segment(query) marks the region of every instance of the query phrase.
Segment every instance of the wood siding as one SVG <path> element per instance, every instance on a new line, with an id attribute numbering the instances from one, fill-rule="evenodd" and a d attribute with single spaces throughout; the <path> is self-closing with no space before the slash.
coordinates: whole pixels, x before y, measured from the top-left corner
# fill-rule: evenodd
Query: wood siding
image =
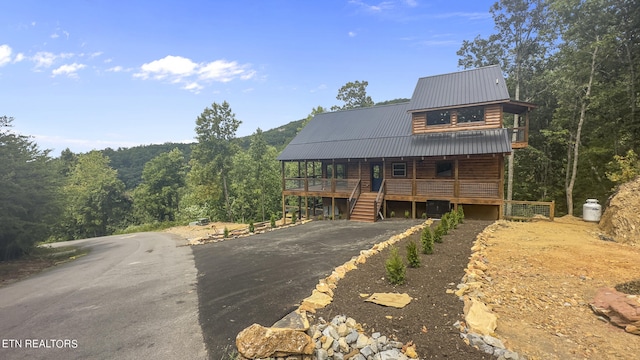
<path id="1" fill-rule="evenodd" d="M 451 109 L 451 124 L 443 125 L 427 126 L 426 121 L 426 112 L 413 113 L 412 118 L 412 133 L 414 134 L 440 132 L 480 129 L 501 128 L 503 116 L 502 106 L 499 104 L 491 104 L 484 107 L 485 115 L 485 120 L 482 122 L 468 123 L 458 124 L 455 109 Z"/>

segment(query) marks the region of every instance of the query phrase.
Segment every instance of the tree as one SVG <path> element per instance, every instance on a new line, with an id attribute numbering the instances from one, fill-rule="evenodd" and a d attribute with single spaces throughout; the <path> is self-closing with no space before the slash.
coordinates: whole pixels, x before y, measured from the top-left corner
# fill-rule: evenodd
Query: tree
<path id="1" fill-rule="evenodd" d="M 237 120 L 228 103 L 225 101 L 221 104 L 213 103 L 210 108 L 206 108 L 196 120 L 196 137 L 198 141 L 193 150 L 192 157 L 196 171 L 193 179 L 196 185 L 207 187 L 212 190 L 216 187 L 216 183 L 222 183 L 222 199 L 210 199 L 212 208 L 217 210 L 216 218 L 223 217 L 230 221 L 234 221 L 234 216 L 232 210 L 228 179 L 233 157 L 238 150 L 238 146 L 232 141 L 241 122 Z M 207 191 L 212 195 L 216 191 Z"/>
<path id="2" fill-rule="evenodd" d="M 556 91 L 559 101 L 554 116 L 555 120 L 564 123 L 566 127 L 574 126 L 575 130 L 571 135 L 570 148 L 567 152 L 567 165 L 565 183 L 567 209 L 568 215 L 573 215 L 573 207 L 574 189 L 578 173 L 578 166 L 580 159 L 580 146 L 583 141 L 583 130 L 588 117 L 596 115 L 590 108 L 595 89 L 600 83 L 599 79 L 603 60 L 607 55 L 603 55 L 602 48 L 610 47 L 613 43 L 608 39 L 615 34 L 610 33 L 616 20 L 612 13 L 603 8 L 603 2 L 599 0 L 558 0 L 553 3 L 554 11 L 552 22 L 561 31 L 563 42 L 560 47 L 558 55 L 560 66 L 556 69 L 557 83 Z"/>
<path id="3" fill-rule="evenodd" d="M 42 150 L 26 136 L 14 133 L 10 130 L 13 121 L 13 117 L 1 116 L 0 121 L 0 261 L 17 258 L 26 253 L 38 242 L 46 240 L 58 210 L 57 194 L 60 178 L 59 171 L 50 157 L 48 150 Z"/>
<path id="4" fill-rule="evenodd" d="M 523 97 L 528 101 L 534 101 L 536 88 L 523 86 L 530 83 L 535 74 L 543 69 L 547 53 L 553 38 L 547 26 L 547 8 L 543 0 L 500 0 L 490 8 L 498 33 L 490 35 L 487 40 L 477 36 L 473 42 L 465 41 L 457 53 L 460 57 L 458 64 L 464 68 L 485 66 L 493 64 L 500 64 L 502 69 L 508 74 L 508 80 L 514 88 L 515 100 L 519 100 Z M 513 200 L 514 168 L 515 152 L 512 151 L 508 159 L 507 200 Z M 514 114 L 514 128 L 518 122 L 517 118 Z M 521 95 L 522 90 L 529 92 Z"/>
<path id="5" fill-rule="evenodd" d="M 266 221 L 268 215 L 277 211 L 279 206 L 280 190 L 279 164 L 277 160 L 277 152 L 275 148 L 266 144 L 261 130 L 257 129 L 251 138 L 250 148 L 245 152 L 238 152 L 234 157 L 231 174 L 232 184 L 233 212 L 245 221 L 248 219 Z"/>
<path id="6" fill-rule="evenodd" d="M 119 228 L 123 227 L 130 207 L 130 200 L 126 197 L 124 183 L 118 179 L 116 171 L 110 167 L 108 158 L 104 156 L 98 151 L 92 151 L 78 156 L 77 163 L 67 179 L 63 188 L 64 204 L 64 209 L 57 234 L 57 238 L 61 240 L 76 239 L 109 235 Z"/>
<path id="7" fill-rule="evenodd" d="M 343 101 L 344 105 L 340 107 L 335 105 L 331 107 L 332 111 L 353 109 L 357 108 L 374 106 L 374 103 L 371 97 L 367 95 L 366 90 L 368 83 L 367 81 L 356 81 L 347 83 L 339 89 L 336 99 Z"/>
<path id="8" fill-rule="evenodd" d="M 183 153 L 177 147 L 169 152 L 161 154 L 148 162 L 144 167 L 142 174 L 142 183 L 134 190 L 134 206 L 139 217 L 144 221 L 150 220 L 157 221 L 175 221 L 179 210 L 181 192 L 185 185 L 185 169 L 186 165 Z"/>

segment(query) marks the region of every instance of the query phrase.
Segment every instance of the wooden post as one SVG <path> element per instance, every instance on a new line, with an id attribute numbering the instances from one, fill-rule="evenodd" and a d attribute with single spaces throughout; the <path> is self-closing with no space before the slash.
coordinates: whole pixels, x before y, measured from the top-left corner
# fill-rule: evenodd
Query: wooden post
<path id="1" fill-rule="evenodd" d="M 283 160 L 281 163 L 282 183 L 283 194 L 282 197 L 282 207 L 283 221 L 283 225 L 286 224 L 286 197 L 284 194 L 285 189 L 286 191 L 285 172 L 285 163 Z"/>
<path id="2" fill-rule="evenodd" d="M 552 200 L 550 207 L 550 217 L 549 215 L 550 221 L 554 221 L 555 209 L 555 200 Z"/>
<path id="3" fill-rule="evenodd" d="M 417 159 L 413 158 L 412 167 L 412 218 L 416 220 L 416 203 L 415 199 L 417 192 L 417 186 L 416 182 L 417 174 L 416 164 L 416 160 Z"/>
<path id="4" fill-rule="evenodd" d="M 498 219 L 500 220 L 504 218 L 504 206 L 505 208 L 504 196 L 504 153 L 503 156 L 499 157 L 499 179 L 498 190 L 499 194 L 498 195 L 501 200 L 499 207 L 499 215 Z"/>
<path id="5" fill-rule="evenodd" d="M 459 164 L 459 160 L 456 158 L 454 161 L 454 198 L 459 198 L 460 196 L 460 185 L 458 175 L 459 175 L 458 170 Z"/>

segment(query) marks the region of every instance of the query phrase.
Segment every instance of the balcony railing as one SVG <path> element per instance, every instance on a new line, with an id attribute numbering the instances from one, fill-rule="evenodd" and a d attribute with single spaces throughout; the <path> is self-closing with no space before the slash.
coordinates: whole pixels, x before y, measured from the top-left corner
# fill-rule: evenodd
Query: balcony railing
<path id="1" fill-rule="evenodd" d="M 385 179 L 385 194 L 399 196 L 415 196 L 427 198 L 475 198 L 500 199 L 500 180 L 464 180 L 442 179 Z M 360 183 L 360 179 L 338 179 L 314 178 L 286 178 L 285 183 L 285 190 L 290 192 L 337 193 L 345 194 L 353 196 L 354 190 Z"/>
<path id="2" fill-rule="evenodd" d="M 339 179 L 317 178 L 284 178 L 284 190 L 287 191 L 311 192 L 322 193 L 351 192 L 360 180 L 356 179 Z"/>

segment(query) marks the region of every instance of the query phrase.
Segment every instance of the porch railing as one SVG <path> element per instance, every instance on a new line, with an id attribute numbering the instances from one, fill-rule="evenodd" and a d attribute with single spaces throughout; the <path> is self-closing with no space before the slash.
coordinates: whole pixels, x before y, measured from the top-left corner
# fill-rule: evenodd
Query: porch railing
<path id="1" fill-rule="evenodd" d="M 358 179 L 341 179 L 319 178 L 284 178 L 284 191 L 297 191 L 329 193 L 336 192 L 349 192 L 355 187 L 360 180 Z"/>
<path id="2" fill-rule="evenodd" d="M 386 189 L 386 179 L 383 179 L 383 180 L 379 189 L 378 193 L 374 202 L 375 213 L 374 214 L 374 222 L 377 217 L 383 203 L 384 198 Z"/>
<path id="3" fill-rule="evenodd" d="M 500 199 L 500 180 L 464 180 L 442 179 L 384 179 L 384 193 L 388 195 L 405 196 L 417 196 L 429 198 L 450 198 L 455 197 L 468 198 Z M 349 201 L 350 208 L 352 198 L 357 194 L 356 198 L 362 190 L 361 179 L 337 179 L 315 178 L 285 178 L 285 191 L 293 191 L 323 193 L 350 193 Z"/>
<path id="4" fill-rule="evenodd" d="M 356 187 L 353 190 L 348 200 L 349 206 L 349 217 L 350 217 L 356 204 L 359 197 L 360 197 L 361 191 L 361 180 L 358 180 Z"/>

